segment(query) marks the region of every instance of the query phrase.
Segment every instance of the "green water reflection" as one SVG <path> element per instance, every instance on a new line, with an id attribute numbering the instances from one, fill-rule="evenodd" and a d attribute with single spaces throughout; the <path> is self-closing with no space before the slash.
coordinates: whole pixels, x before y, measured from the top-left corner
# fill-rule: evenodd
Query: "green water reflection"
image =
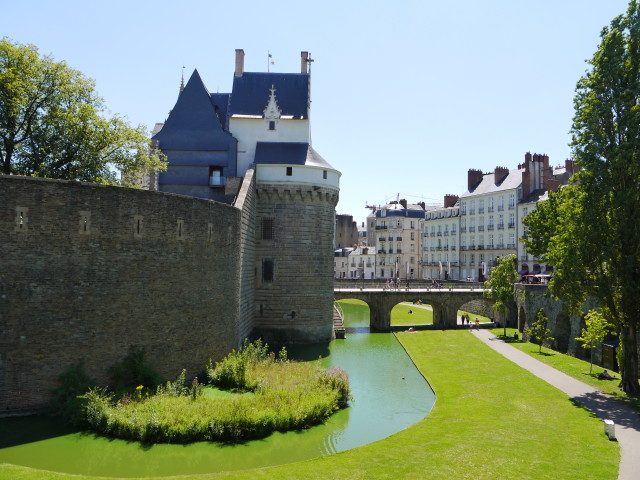
<path id="1" fill-rule="evenodd" d="M 204 473 L 210 473 L 295 462 L 350 449 L 385 437 L 407 427 L 427 415 L 434 403 L 434 394 L 393 335 L 368 332 L 368 307 L 344 304 L 347 332 L 346 340 L 336 340 L 328 345 L 318 345 L 290 350 L 290 357 L 316 359 L 322 355 L 321 363 L 326 366 L 339 366 L 349 373 L 354 399 L 350 406 L 334 415 L 325 424 L 300 432 L 276 433 L 264 439 L 233 446 L 203 442 L 187 445 L 161 445 L 143 446 L 138 443 L 104 438 L 81 432 L 72 432 L 58 421 L 50 418 L 15 418 L 0 421 L 0 462 L 22 465 L 45 470 L 91 475 L 136 477 Z"/>

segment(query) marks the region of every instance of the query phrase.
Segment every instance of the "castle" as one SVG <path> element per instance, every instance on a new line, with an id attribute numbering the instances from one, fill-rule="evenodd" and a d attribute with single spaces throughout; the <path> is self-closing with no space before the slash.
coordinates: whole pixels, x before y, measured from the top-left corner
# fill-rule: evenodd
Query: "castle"
<path id="1" fill-rule="evenodd" d="M 108 378 L 108 367 L 121 360 L 132 346 L 145 347 L 149 361 L 164 377 L 174 377 L 184 366 L 192 376 L 200 371 L 208 358 L 219 359 L 252 335 L 273 343 L 308 343 L 328 341 L 332 338 L 333 282 L 333 244 L 340 175 L 310 145 L 308 52 L 301 52 L 301 73 L 244 73 L 244 51 L 237 50 L 232 93 L 211 95 L 195 70 L 163 125 L 156 125 L 154 140 L 170 161 L 167 170 L 156 177 L 158 192 L 90 184 L 0 175 L 0 241 L 3 251 L 0 273 L 0 414 L 43 406 L 57 384 L 57 376 L 70 365 L 82 362 L 89 375 L 104 383 Z"/>

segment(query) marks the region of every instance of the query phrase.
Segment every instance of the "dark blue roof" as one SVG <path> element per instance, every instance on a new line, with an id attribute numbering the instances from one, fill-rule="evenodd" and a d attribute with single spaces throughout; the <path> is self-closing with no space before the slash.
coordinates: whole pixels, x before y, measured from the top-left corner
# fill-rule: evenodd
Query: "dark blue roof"
<path id="1" fill-rule="evenodd" d="M 305 165 L 333 169 L 307 142 L 258 142 L 256 146 L 255 161 L 256 164 L 274 164 Z"/>
<path id="2" fill-rule="evenodd" d="M 227 93 L 210 93 L 211 99 L 215 106 L 221 124 L 225 130 L 228 130 L 228 120 L 227 115 L 229 104 L 231 94 Z"/>
<path id="3" fill-rule="evenodd" d="M 282 115 L 289 115 L 295 118 L 304 119 L 308 118 L 309 94 L 309 74 L 277 73 L 257 73 L 249 72 L 234 78 L 233 87 L 229 109 L 229 115 L 262 115 L 269 99 L 271 85 L 276 89 L 275 96 Z"/>
<path id="4" fill-rule="evenodd" d="M 395 217 L 423 218 L 425 217 L 425 210 L 419 207 L 416 209 L 406 209 L 402 208 L 396 209 L 390 209 L 386 211 L 385 217 L 382 217 L 381 210 L 377 210 L 375 213 L 376 218 Z"/>
<path id="5" fill-rule="evenodd" d="M 217 109 L 215 104 L 196 70 L 195 69 L 184 89 L 180 94 L 161 131 L 152 138 L 159 140 L 160 148 L 164 150 L 228 150 L 231 143 L 236 141 L 231 135 L 223 130 L 218 111 L 223 107 Z M 226 110 L 223 115 L 226 117 Z"/>

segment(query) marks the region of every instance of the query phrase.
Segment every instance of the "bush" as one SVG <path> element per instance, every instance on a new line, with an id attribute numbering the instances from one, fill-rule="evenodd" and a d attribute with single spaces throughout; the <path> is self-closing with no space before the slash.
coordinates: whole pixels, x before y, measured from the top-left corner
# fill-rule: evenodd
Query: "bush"
<path id="1" fill-rule="evenodd" d="M 218 362 L 213 366 L 210 359 L 207 368 L 207 374 L 210 384 L 223 389 L 252 390 L 256 387 L 255 383 L 247 382 L 246 375 L 246 371 L 249 366 L 265 360 L 269 358 L 273 359 L 273 354 L 270 355 L 268 351 L 268 345 L 260 340 L 250 343 L 246 340 L 241 348 L 237 352 L 233 349 L 222 361 Z M 286 349 L 284 354 L 286 359 Z"/>
<path id="2" fill-rule="evenodd" d="M 140 385 L 151 387 L 155 387 L 161 383 L 161 378 L 159 374 L 153 370 L 145 363 L 146 351 L 143 347 L 138 347 L 132 346 L 128 355 L 122 361 L 111 366 L 109 372 L 114 389 L 132 389 Z"/>
<path id="3" fill-rule="evenodd" d="M 52 392 L 53 396 L 50 406 L 50 410 L 55 414 L 60 416 L 73 425 L 82 425 L 84 421 L 83 408 L 86 401 L 82 396 L 83 394 L 96 385 L 96 382 L 87 375 L 81 362 L 70 366 L 57 378 L 62 385 Z"/>

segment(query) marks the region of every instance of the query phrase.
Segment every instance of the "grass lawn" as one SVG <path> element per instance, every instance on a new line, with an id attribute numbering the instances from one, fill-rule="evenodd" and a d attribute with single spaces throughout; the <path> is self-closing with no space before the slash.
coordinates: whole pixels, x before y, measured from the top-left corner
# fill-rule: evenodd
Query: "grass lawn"
<path id="1" fill-rule="evenodd" d="M 589 373 L 589 362 L 561 353 L 545 347 L 542 348 L 542 353 L 539 353 L 540 346 L 529 342 L 525 342 L 521 340 L 515 341 L 507 339 L 508 343 L 542 362 L 551 366 L 574 378 L 594 387 L 604 393 L 611 395 L 624 401 L 629 406 L 640 412 L 640 398 L 631 398 L 618 389 L 618 385 L 620 376 L 617 372 L 609 371 L 614 380 L 599 380 L 597 375 L 605 369 L 597 365 L 593 365 L 592 374 Z M 502 337 L 504 333 L 504 328 L 496 328 L 490 330 L 499 337 Z M 507 328 L 507 335 L 512 336 L 517 330 L 513 328 Z"/>
<path id="2" fill-rule="evenodd" d="M 457 314 L 459 317 L 464 314 L 468 314 L 470 317 L 470 323 L 474 323 L 476 318 L 478 318 L 479 322 L 482 323 L 488 323 L 493 321 L 491 318 L 480 315 L 467 312 L 466 311 L 458 310 Z"/>
<path id="3" fill-rule="evenodd" d="M 433 324 L 433 312 L 430 305 L 422 305 L 418 306 L 408 302 L 403 302 L 394 307 L 391 312 L 391 326 L 407 326 L 416 325 Z"/>
<path id="4" fill-rule="evenodd" d="M 619 456 L 619 444 L 607 440 L 603 432 L 602 422 L 582 408 L 573 405 L 565 395 L 504 358 L 463 329 L 396 334 L 399 339 L 435 390 L 438 398 L 430 415 L 412 426 L 385 439 L 339 454 L 282 466 L 225 473 L 215 477 L 225 479 L 328 479 L 432 479 L 453 480 L 464 479 L 539 480 L 543 479 L 584 480 L 617 479 Z M 5 465 L 0 467 L 0 478 L 23 480 L 68 478 L 67 476 Z M 179 477 L 205 479 L 210 475 Z"/>

